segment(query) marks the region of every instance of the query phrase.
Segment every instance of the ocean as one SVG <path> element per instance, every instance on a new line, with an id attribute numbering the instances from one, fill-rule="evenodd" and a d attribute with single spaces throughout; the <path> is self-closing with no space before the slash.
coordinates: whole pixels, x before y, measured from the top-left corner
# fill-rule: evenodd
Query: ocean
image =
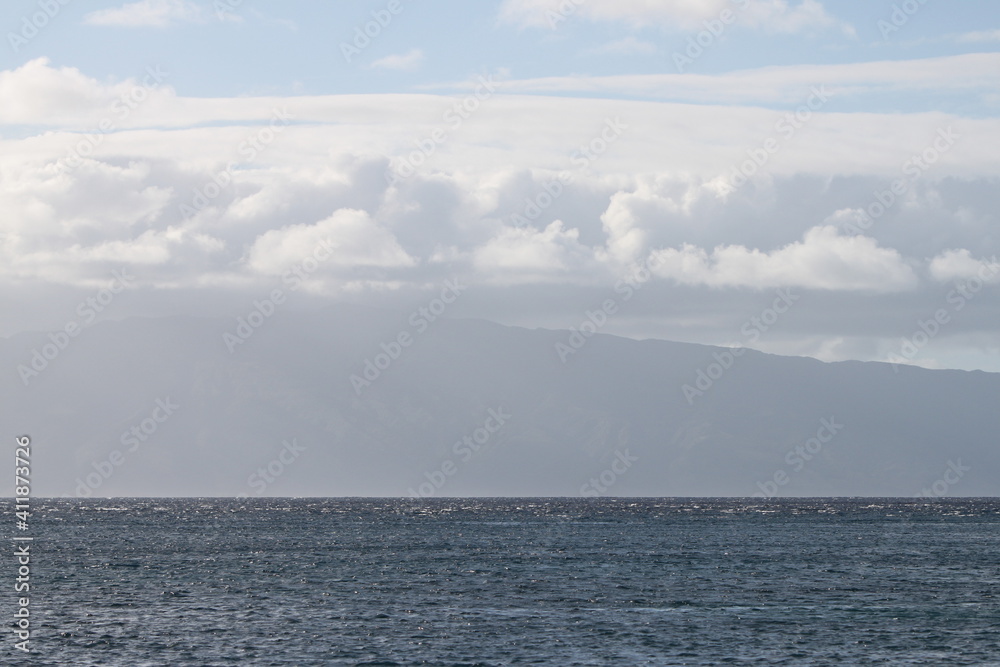
<path id="1" fill-rule="evenodd" d="M 14 649 L 16 559 L 3 559 L 9 627 L 2 663 L 34 665 L 378 665 L 478 666 L 521 665 L 1000 665 L 1000 500 L 994 499 L 520 499 L 173 499 L 33 500 L 30 595 L 31 623 L 30 655 Z"/>

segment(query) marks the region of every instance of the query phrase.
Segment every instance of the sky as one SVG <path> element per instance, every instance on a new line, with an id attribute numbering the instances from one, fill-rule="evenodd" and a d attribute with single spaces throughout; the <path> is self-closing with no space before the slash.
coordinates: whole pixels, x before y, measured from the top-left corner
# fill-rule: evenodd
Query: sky
<path id="1" fill-rule="evenodd" d="M 449 315 L 553 329 L 580 327 L 609 296 L 630 292 L 627 304 L 598 325 L 607 334 L 755 348 L 778 354 L 1000 371 L 997 219 L 1000 199 L 1000 5 L 992 1 L 622 0 L 379 1 L 342 3 L 164 0 L 125 2 L 17 1 L 4 4 L 0 73 L 0 335 L 58 329 L 77 316 L 78 304 L 114 284 L 124 289 L 95 319 L 184 314 L 238 315 L 277 285 L 296 283 L 293 308 L 345 302 L 410 310 L 454 279 L 469 287 Z"/>

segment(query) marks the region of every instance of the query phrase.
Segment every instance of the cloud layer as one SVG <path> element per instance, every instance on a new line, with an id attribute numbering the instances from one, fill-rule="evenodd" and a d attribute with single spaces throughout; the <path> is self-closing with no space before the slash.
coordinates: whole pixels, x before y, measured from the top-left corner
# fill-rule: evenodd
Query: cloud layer
<path id="1" fill-rule="evenodd" d="M 943 220 L 962 215 L 968 230 L 988 207 L 941 201 L 947 177 L 974 183 L 1000 175 L 1000 161 L 988 147 L 1000 141 L 1000 123 L 932 115 L 890 116 L 816 113 L 790 137 L 777 130 L 783 115 L 763 110 L 597 100 L 568 122 L 571 100 L 497 95 L 489 99 L 408 96 L 398 110 L 387 110 L 385 97 L 200 100 L 179 98 L 167 87 L 147 88 L 137 80 L 104 85 L 73 70 L 35 61 L 0 77 L 5 123 L 36 121 L 73 128 L 2 142 L 0 200 L 9 216 L 0 250 L 7 279 L 85 280 L 115 262 L 143 267 L 146 281 L 161 286 L 238 281 L 279 274 L 324 236 L 335 240 L 337 271 L 321 272 L 330 291 L 358 276 L 385 281 L 422 280 L 448 262 L 484 282 L 539 281 L 585 282 L 613 277 L 628 264 L 655 257 L 665 260 L 659 275 L 682 284 L 763 289 L 786 284 L 833 290 L 911 290 L 928 271 L 935 277 L 955 274 L 955 258 L 929 261 L 945 249 L 968 248 L 972 236 L 952 232 L 948 248 L 929 248 L 896 237 L 897 220 L 910 219 L 914 210 L 938 210 Z M 849 235 L 858 216 L 903 169 L 906 160 L 934 143 L 935 129 L 960 122 L 965 139 L 937 158 L 861 239 Z M 791 181 L 810 177 L 820 199 L 812 205 L 794 201 Z M 404 161 L 417 173 L 390 184 L 385 176 Z M 121 104 L 137 87 L 147 92 L 131 109 Z M 86 125 L 102 117 L 115 119 L 108 133 Z M 779 150 L 764 151 L 770 138 Z M 473 112 L 460 105 L 475 100 Z"/>
<path id="2" fill-rule="evenodd" d="M 705 21 L 716 20 L 725 12 L 733 13 L 742 24 L 772 32 L 795 32 L 838 25 L 837 21 L 828 15 L 818 0 L 805 0 L 793 5 L 785 0 L 647 0 L 506 0 L 500 8 L 500 20 L 525 27 L 554 27 L 571 16 L 578 15 L 592 21 L 621 22 L 635 26 L 651 25 L 684 30 L 701 30 Z"/>
<path id="3" fill-rule="evenodd" d="M 642 265 L 653 267 L 647 293 L 657 295 L 655 313 L 685 327 L 635 333 L 739 344 L 709 323 L 746 299 L 765 298 L 778 286 L 811 291 L 817 319 L 829 308 L 868 311 L 865 327 L 883 337 L 912 328 L 912 318 L 941 306 L 948 289 L 996 265 L 1000 121 L 939 113 L 835 114 L 820 108 L 791 125 L 788 112 L 765 108 L 509 94 L 510 82 L 497 81 L 492 94 L 464 90 L 455 95 L 378 95 L 214 98 L 182 98 L 169 85 L 169 74 L 153 69 L 126 81 L 100 82 L 77 71 L 36 60 L 1 74 L 0 204 L 6 215 L 0 234 L 0 285 L 26 295 L 38 286 L 93 289 L 106 283 L 111 271 L 127 267 L 140 290 L 258 296 L 298 274 L 304 292 L 325 297 L 372 296 L 424 289 L 456 276 L 496 299 L 480 314 L 510 321 L 540 321 L 567 326 Z M 806 327 L 784 351 L 834 358 L 884 358 L 893 348 L 887 337 L 879 348 L 858 332 Z M 943 152 L 933 147 L 948 127 L 956 139 Z M 565 314 L 546 305 L 552 297 L 567 305 Z M 982 328 L 969 314 L 956 327 Z M 839 80 L 845 90 L 873 79 Z M 624 318 L 614 325 L 631 334 Z M 983 284 L 1000 282 L 991 271 Z"/>

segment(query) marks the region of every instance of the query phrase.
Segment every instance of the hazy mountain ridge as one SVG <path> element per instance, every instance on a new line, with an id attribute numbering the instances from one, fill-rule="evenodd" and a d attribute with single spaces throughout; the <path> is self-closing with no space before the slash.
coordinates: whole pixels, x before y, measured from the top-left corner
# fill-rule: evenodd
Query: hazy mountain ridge
<path id="1" fill-rule="evenodd" d="M 338 306 L 315 312 L 280 311 L 230 353 L 222 337 L 237 326 L 232 319 L 177 317 L 100 322 L 80 333 L 25 386 L 17 370 L 50 340 L 47 334 L 20 334 L 0 342 L 0 363 L 10 370 L 0 385 L 6 434 L 29 433 L 36 444 L 35 491 L 37 495 L 73 495 L 81 485 L 97 495 L 235 495 L 407 495 L 423 488 L 437 495 L 749 495 L 764 488 L 782 495 L 915 495 L 943 477 L 952 461 L 964 471 L 947 489 L 948 495 L 995 495 L 1000 489 L 1000 461 L 994 435 L 999 432 L 1000 373 L 928 370 L 862 362 L 826 363 L 747 350 L 723 370 L 724 349 L 701 345 L 595 335 L 563 364 L 555 349 L 571 332 L 514 328 L 483 321 L 439 319 L 418 335 L 405 315 L 365 308 Z M 701 396 L 683 392 L 710 370 L 719 375 Z M 366 362 L 384 364 L 369 385 L 351 380 L 365 377 Z M 160 422 L 157 401 L 169 400 L 179 407 Z M 251 476 L 283 456 L 279 475 Z M 124 442 L 135 427 L 145 439 L 131 452 Z M 408 346 L 392 347 L 400 332 L 414 334 Z M 104 464 L 117 449 L 124 462 Z M 283 443 L 295 440 L 295 458 Z"/>

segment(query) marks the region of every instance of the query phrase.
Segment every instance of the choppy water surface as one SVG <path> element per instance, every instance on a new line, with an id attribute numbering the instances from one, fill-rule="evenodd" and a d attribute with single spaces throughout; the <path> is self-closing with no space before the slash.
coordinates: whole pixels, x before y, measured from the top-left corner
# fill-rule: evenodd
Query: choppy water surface
<path id="1" fill-rule="evenodd" d="M 999 664 L 1000 500 L 901 501 L 865 500 L 504 499 L 374 500 L 369 499 L 139 500 L 35 501 L 32 606 L 36 630 L 29 665 L 662 665 Z M 7 609 L 13 611 L 13 557 L 3 564 Z M 13 658 L 11 632 L 1 650 Z"/>

